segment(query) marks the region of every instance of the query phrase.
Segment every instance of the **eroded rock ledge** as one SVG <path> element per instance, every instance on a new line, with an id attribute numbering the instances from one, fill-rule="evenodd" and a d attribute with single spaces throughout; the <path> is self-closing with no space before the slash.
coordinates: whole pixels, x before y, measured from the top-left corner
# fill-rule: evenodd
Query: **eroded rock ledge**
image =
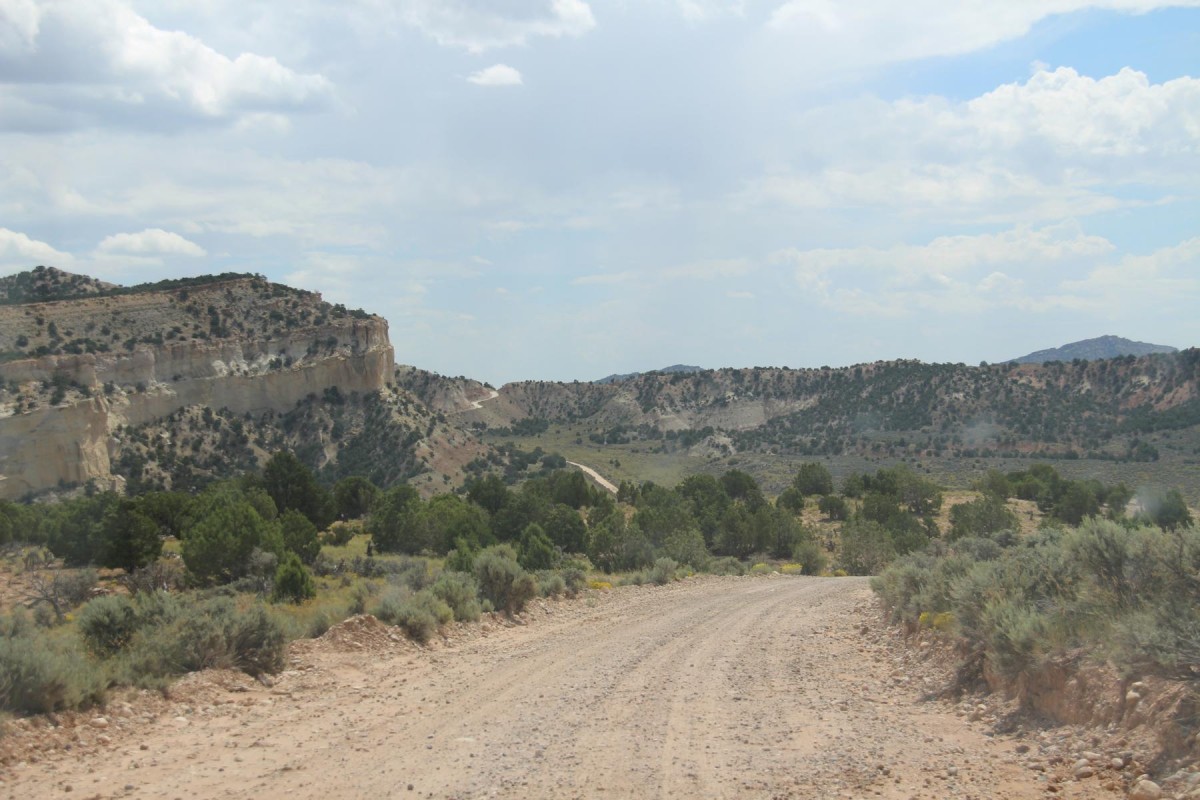
<path id="1" fill-rule="evenodd" d="M 118 483 L 111 470 L 117 428 L 149 423 L 190 405 L 226 408 L 239 414 L 289 410 L 306 397 L 336 386 L 341 391 L 367 393 L 384 389 L 395 368 L 386 320 L 325 303 L 318 294 L 294 290 L 252 277 L 181 289 L 0 307 L 0 346 L 10 359 L 0 365 L 4 389 L 0 399 L 0 497 L 10 499 L 59 486 L 94 481 L 103 488 Z"/>

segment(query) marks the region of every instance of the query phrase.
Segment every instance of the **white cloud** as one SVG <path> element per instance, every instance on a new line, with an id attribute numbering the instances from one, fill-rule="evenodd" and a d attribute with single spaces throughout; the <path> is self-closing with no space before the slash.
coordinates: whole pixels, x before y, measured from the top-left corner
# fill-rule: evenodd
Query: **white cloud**
<path id="1" fill-rule="evenodd" d="M 580 276 L 573 279 L 570 284 L 577 286 L 612 285 L 630 284 L 639 282 L 641 276 L 635 271 L 627 270 L 616 273 L 602 273 Z"/>
<path id="2" fill-rule="evenodd" d="M 200 257 L 207 255 L 205 249 L 175 233 L 156 228 L 147 229 L 137 233 L 121 233 L 109 236 L 102 240 L 96 248 L 97 255 L 120 255 L 153 256 L 166 255 Z"/>
<path id="3" fill-rule="evenodd" d="M 481 86 L 488 87 L 518 86 L 523 84 L 522 74 L 516 69 L 504 64 L 496 64 L 473 73 L 466 79 L 471 83 Z"/>
<path id="4" fill-rule="evenodd" d="M 1026 83 L 1007 84 L 961 105 L 949 107 L 941 100 L 897 103 L 896 112 L 899 117 L 912 116 L 915 123 L 937 123 L 947 137 L 956 137 L 983 151 L 1004 152 L 1040 144 L 1071 160 L 1128 158 L 1149 155 L 1162 159 L 1198 158 L 1197 138 L 1200 134 L 1200 79 L 1185 76 L 1153 85 L 1146 74 L 1126 67 L 1114 75 L 1096 79 L 1064 66 L 1053 71 L 1037 70 Z"/>
<path id="5" fill-rule="evenodd" d="M 611 194 L 611 205 L 614 210 L 622 212 L 644 213 L 654 211 L 671 211 L 679 209 L 682 204 L 678 187 L 666 184 L 650 184 L 642 183 L 622 187 Z"/>
<path id="6" fill-rule="evenodd" d="M 633 285 L 643 289 L 665 286 L 677 282 L 729 282 L 746 276 L 756 269 L 756 265 L 747 258 L 700 261 L 667 267 L 649 267 L 638 270 L 629 270 L 613 273 L 602 273 L 579 276 L 570 282 L 577 286 L 602 285 Z"/>
<path id="7" fill-rule="evenodd" d="M 904 60 L 957 55 L 973 52 L 1026 35 L 1036 23 L 1048 17 L 1089 9 L 1106 9 L 1130 13 L 1142 13 L 1161 8 L 1199 6 L 1200 0 L 1003 0 L 911 0 L 902 4 L 887 0 L 867 0 L 851 3 L 834 0 L 789 0 L 777 8 L 769 18 L 768 30 L 793 46 L 798 57 L 858 67 Z"/>
<path id="8" fill-rule="evenodd" d="M 934 211 L 947 220 L 986 222 L 1013 221 L 1037 221 L 1092 214 L 1122 206 L 1121 200 L 1087 186 L 1046 180 L 1013 167 L 981 162 L 946 164 L 901 161 L 899 156 L 894 163 L 829 166 L 814 174 L 785 173 L 754 179 L 737 198 L 742 204 L 775 203 L 809 209 L 844 208 L 886 208 L 907 216 L 925 216 Z"/>
<path id="9" fill-rule="evenodd" d="M 1129 69 L 1096 80 L 1068 68 L 1036 71 L 1026 82 L 1005 85 L 970 100 L 956 103 L 939 96 L 894 101 L 856 100 L 812 110 L 798 117 L 792 135 L 806 147 L 794 157 L 802 169 L 784 165 L 748 183 L 738 199 L 749 205 L 765 202 L 811 209 L 836 208 L 888 208 L 909 217 L 937 212 L 945 219 L 980 222 L 1018 221 L 1035 222 L 1085 216 L 1122 207 L 1170 199 L 1180 186 L 1194 186 L 1200 166 L 1200 78 L 1182 77 L 1154 85 L 1144 73 Z M 1121 192 L 1128 184 L 1140 187 L 1133 197 Z"/>
<path id="10" fill-rule="evenodd" d="M 70 266 L 75 260 L 70 254 L 59 251 L 47 243 L 32 239 L 25 234 L 0 227 L 0 268 L 25 270 L 40 265 L 60 267 Z"/>
<path id="11" fill-rule="evenodd" d="M 515 234 L 540 227 L 538 224 L 522 220 L 510 220 L 498 220 L 485 223 L 485 228 L 490 231 L 499 234 Z"/>
<path id="12" fill-rule="evenodd" d="M 1187 240 L 1177 245 L 1159 249 L 1147 255 L 1127 254 L 1116 263 L 1097 267 L 1083 279 L 1063 282 L 1063 290 L 1087 299 L 1096 308 L 1125 309 L 1141 314 L 1170 313 L 1180 309 L 1189 314 L 1200 302 L 1200 237 Z"/>
<path id="13" fill-rule="evenodd" d="M 29 52 L 34 48 L 40 24 L 42 10 L 34 0 L 0 0 L 0 56 L 13 53 Z"/>
<path id="14" fill-rule="evenodd" d="M 682 16 L 689 22 L 704 22 L 727 15 L 740 16 L 744 14 L 745 8 L 745 0 L 675 0 L 675 4 Z"/>
<path id="15" fill-rule="evenodd" d="M 659 276 L 667 280 L 689 280 L 712 281 L 724 279 L 743 277 L 753 271 L 754 266 L 748 259 L 723 259 L 697 262 L 670 267 L 660 272 Z"/>
<path id="16" fill-rule="evenodd" d="M 526 44 L 530 39 L 538 37 L 560 38 L 566 36 L 579 37 L 596 26 L 590 6 L 582 0 L 513 0 L 500 4 L 490 0 L 401 0 L 395 11 L 401 20 L 444 46 L 461 47 L 472 53 L 481 53 L 489 49 Z"/>
<path id="17" fill-rule="evenodd" d="M 887 249 L 870 247 L 782 251 L 778 256 L 800 267 L 817 266 L 826 271 L 844 267 L 873 268 L 893 273 L 893 281 L 940 272 L 958 272 L 990 265 L 1021 264 L 1107 255 L 1114 250 L 1113 244 L 1103 237 L 1087 235 L 1075 224 L 1067 223 L 1036 229 L 1021 227 L 995 234 L 965 235 L 939 237 L 924 245 L 897 245 Z"/>
<path id="18" fill-rule="evenodd" d="M 332 93 L 332 84 L 320 74 L 299 74 L 268 56 L 243 52 L 232 59 L 185 32 L 158 29 L 122 0 L 59 0 L 31 8 L 19 0 L 5 0 L 0 22 L 0 81 L 8 85 L 3 97 L 6 104 L 14 104 L 18 113 L 5 114 L 4 127 L 72 127 L 99 120 L 118 121 L 131 115 L 149 120 L 159 115 L 210 120 L 237 120 L 244 114 L 289 112 L 325 105 Z"/>
<path id="19" fill-rule="evenodd" d="M 1020 293 L 1025 282 L 1001 272 L 997 271 L 985 276 L 978 284 L 979 292 L 990 293 L 997 295 Z"/>
<path id="20" fill-rule="evenodd" d="M 923 309 L 957 313 L 976 311 L 995 305 L 1015 306 L 1031 310 L 1044 310 L 1054 307 L 1080 307 L 1086 303 L 1067 282 L 1047 293 L 1045 285 L 1029 288 L 1022 279 L 1012 278 L 1004 271 L 1048 275 L 1057 270 L 1082 270 L 1085 265 L 1113 255 L 1116 247 L 1104 237 L 1088 235 L 1073 222 L 1036 229 L 1024 226 L 998 233 L 939 237 L 923 245 L 897 245 L 889 248 L 787 249 L 772 254 L 770 263 L 790 268 L 801 289 L 828 307 L 857 315 L 884 314 L 899 316 Z"/>
<path id="21" fill-rule="evenodd" d="M 400 317 L 410 318 L 461 317 L 458 312 L 432 307 L 436 295 L 450 285 L 459 290 L 482 275 L 477 265 L 470 262 L 427 260 L 400 261 L 375 253 L 344 253 L 315 250 L 304 253 L 299 260 L 299 268 L 286 274 L 283 279 L 286 284 L 320 292 L 327 301 L 365 307 L 374 312 L 381 312 L 381 302 L 388 305 L 394 341 L 401 336 Z"/>

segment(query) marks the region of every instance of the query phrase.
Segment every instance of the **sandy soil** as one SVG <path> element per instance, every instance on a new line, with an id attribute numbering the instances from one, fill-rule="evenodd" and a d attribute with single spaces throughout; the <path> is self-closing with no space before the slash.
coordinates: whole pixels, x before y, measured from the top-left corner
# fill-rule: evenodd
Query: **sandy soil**
<path id="1" fill-rule="evenodd" d="M 511 798 L 670 797 L 687 798 L 968 798 L 1109 797 L 1096 782 L 1061 781 L 1022 763 L 1022 740 L 994 735 L 984 725 L 968 722 L 956 706 L 924 697 L 940 678 L 927 673 L 881 622 L 864 579 L 768 578 L 701 578 L 670 585 L 591 592 L 580 600 L 538 601 L 521 624 L 496 622 L 466 627 L 431 649 L 419 649 L 369 618 L 350 621 L 319 640 L 294 646 L 291 668 L 267 686 L 230 672 L 191 676 L 166 698 L 145 692 L 112 702 L 103 717 L 59 718 L 57 729 L 25 725 L 3 743 L 18 750 L 22 737 L 42 744 L 22 762 L 0 770 L 0 798 L 382 798 L 386 797 Z"/>

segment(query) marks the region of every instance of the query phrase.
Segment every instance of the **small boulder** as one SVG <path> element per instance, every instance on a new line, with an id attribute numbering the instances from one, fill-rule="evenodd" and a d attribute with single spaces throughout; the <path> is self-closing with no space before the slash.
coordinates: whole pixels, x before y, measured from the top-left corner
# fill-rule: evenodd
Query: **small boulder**
<path id="1" fill-rule="evenodd" d="M 1160 800 L 1162 797 L 1162 791 L 1158 784 L 1153 781 L 1146 779 L 1142 779 L 1134 786 L 1129 795 L 1130 800 Z"/>

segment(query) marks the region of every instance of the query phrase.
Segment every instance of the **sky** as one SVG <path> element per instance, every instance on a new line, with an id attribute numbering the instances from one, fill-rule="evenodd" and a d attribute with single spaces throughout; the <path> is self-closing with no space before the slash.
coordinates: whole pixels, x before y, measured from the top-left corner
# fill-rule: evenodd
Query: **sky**
<path id="1" fill-rule="evenodd" d="M 257 273 L 387 317 L 398 363 L 492 382 L 589 379 L 670 365 L 818 367 L 908 357 L 930 362 L 994 362 L 1105 333 L 1185 348 L 1200 340 L 1200 0 L 342 0 L 338 2 L 239 0 L 0 0 L 0 275 L 44 264 L 125 284 L 224 271 Z"/>

